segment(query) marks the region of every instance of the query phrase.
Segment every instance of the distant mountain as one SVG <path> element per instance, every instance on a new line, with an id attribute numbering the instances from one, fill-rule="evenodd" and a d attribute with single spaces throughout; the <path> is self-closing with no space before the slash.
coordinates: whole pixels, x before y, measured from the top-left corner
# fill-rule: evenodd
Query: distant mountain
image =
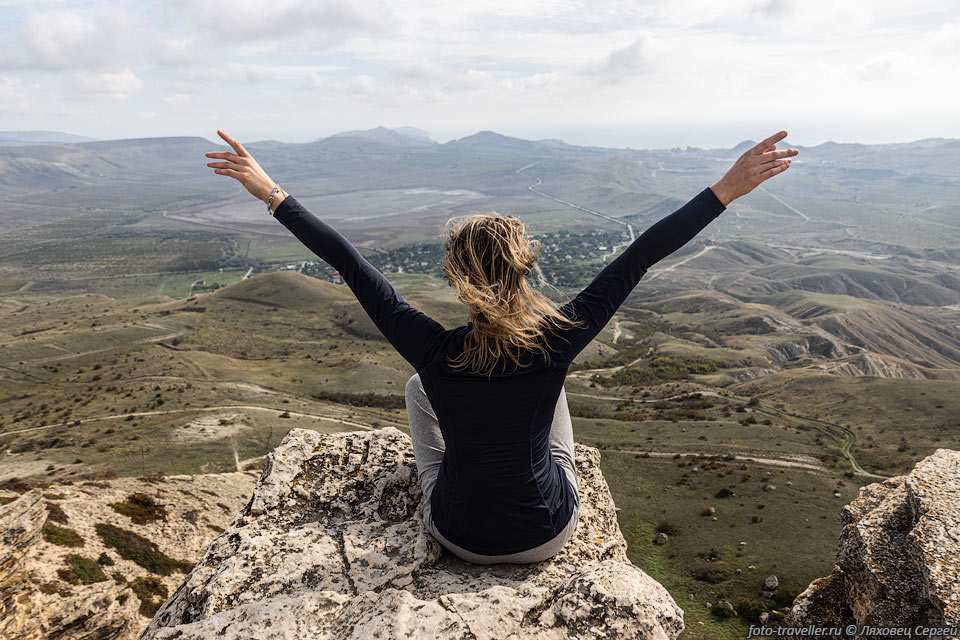
<path id="1" fill-rule="evenodd" d="M 344 137 L 357 138 L 362 138 L 383 144 L 407 147 L 408 146 L 418 146 L 433 145 L 438 144 L 430 138 L 428 133 L 412 127 L 404 127 L 393 129 L 380 126 L 369 130 L 358 130 L 336 133 L 329 138 L 340 138 Z"/>
<path id="2" fill-rule="evenodd" d="M 549 154 L 550 150 L 547 145 L 522 139 L 502 135 L 492 131 L 482 131 L 473 135 L 446 143 L 444 147 L 477 152 L 504 152 L 542 154 Z"/>
<path id="3" fill-rule="evenodd" d="M 409 137 L 421 139 L 425 141 L 434 142 L 429 133 L 429 132 L 413 127 L 403 126 L 405 127 L 397 127 L 393 129 L 396 132 Z"/>
<path id="4" fill-rule="evenodd" d="M 18 146 L 40 144 L 73 143 L 78 142 L 92 141 L 97 139 L 56 131 L 38 131 L 0 131 L 0 146 Z"/>
<path id="5" fill-rule="evenodd" d="M 744 140 L 736 145 L 730 149 L 730 153 L 737 155 L 742 155 L 743 153 L 757 144 L 757 141 L 749 140 Z"/>
<path id="6" fill-rule="evenodd" d="M 206 185 L 210 184 L 210 170 L 205 167 L 204 151 L 227 150 L 226 145 L 214 143 L 200 137 L 163 137 L 151 138 L 94 141 L 75 143 L 55 143 L 0 147 L 0 185 L 43 191 L 83 186 L 94 187 L 115 181 L 140 188 L 150 186 L 166 189 L 182 187 L 186 182 L 192 181 Z M 163 171 L 151 173 L 144 168 L 151 166 L 161 166 Z"/>

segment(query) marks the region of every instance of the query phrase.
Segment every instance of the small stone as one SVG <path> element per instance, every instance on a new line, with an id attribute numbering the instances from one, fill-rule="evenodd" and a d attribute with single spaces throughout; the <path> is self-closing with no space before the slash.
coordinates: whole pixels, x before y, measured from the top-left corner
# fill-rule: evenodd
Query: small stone
<path id="1" fill-rule="evenodd" d="M 735 570 L 735 574 L 737 575 L 740 575 L 742 573 L 742 569 L 738 568 Z"/>
<path id="2" fill-rule="evenodd" d="M 764 580 L 764 585 L 767 590 L 775 590 L 779 585 L 779 581 L 777 575 L 770 575 Z"/>
<path id="3" fill-rule="evenodd" d="M 777 489 L 776 488 L 774 485 L 767 484 L 764 488 L 765 491 L 770 492 L 771 492 Z"/>
<path id="4" fill-rule="evenodd" d="M 658 532 L 654 541 L 655 544 L 660 545 L 665 544 L 668 540 L 668 535 L 662 532 Z"/>

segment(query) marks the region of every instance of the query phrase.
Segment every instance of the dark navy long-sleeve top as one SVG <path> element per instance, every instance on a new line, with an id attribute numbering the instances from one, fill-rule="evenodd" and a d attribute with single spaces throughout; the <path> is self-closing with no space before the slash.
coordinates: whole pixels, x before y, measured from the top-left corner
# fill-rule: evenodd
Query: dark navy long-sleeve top
<path id="1" fill-rule="evenodd" d="M 594 280 L 571 301 L 558 308 L 564 316 L 581 321 L 581 327 L 549 328 L 543 339 L 547 356 L 532 351 L 521 353 L 521 367 L 504 355 L 491 375 L 471 372 L 469 367 L 453 368 L 448 362 L 463 353 L 464 338 L 472 323 L 449 330 L 405 301 L 398 291 L 337 231 L 311 213 L 292 196 L 285 197 L 273 215 L 318 256 L 337 270 L 383 335 L 416 370 L 437 417 L 446 448 L 431 500 L 433 523 L 448 541 L 472 552 L 487 555 L 508 554 L 534 548 L 559 535 L 572 516 L 576 498 L 549 449 L 549 435 L 557 401 L 571 362 L 603 328 L 650 266 L 683 246 L 726 208 L 708 187 L 678 210 L 654 224 L 600 271 Z"/>

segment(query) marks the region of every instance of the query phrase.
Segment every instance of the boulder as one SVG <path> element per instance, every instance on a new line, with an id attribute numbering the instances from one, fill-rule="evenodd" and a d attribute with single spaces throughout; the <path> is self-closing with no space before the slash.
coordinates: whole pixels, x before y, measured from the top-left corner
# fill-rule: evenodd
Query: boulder
<path id="1" fill-rule="evenodd" d="M 664 588 L 627 560 L 625 541 L 617 525 L 615 507 L 599 466 L 599 451 L 576 444 L 581 508 L 576 534 L 555 557 L 537 564 L 472 565 L 454 557 L 426 532 L 422 523 L 422 498 L 409 436 L 391 427 L 373 431 L 327 434 L 301 429 L 291 430 L 267 459 L 250 501 L 224 532 L 211 543 L 191 573 L 157 613 L 142 635 L 141 640 L 259 639 L 323 639 L 454 638 L 565 639 L 570 637 L 667 639 L 677 637 L 683 628 L 682 611 Z"/>
<path id="2" fill-rule="evenodd" d="M 960 452 L 940 449 L 920 462 L 909 474 L 863 487 L 854 501 L 842 509 L 842 529 L 835 568 L 830 575 L 816 580 L 797 598 L 788 618 L 788 623 L 802 625 L 814 624 L 829 625 L 864 624 L 905 627 L 920 625 L 945 626 L 960 624 Z"/>

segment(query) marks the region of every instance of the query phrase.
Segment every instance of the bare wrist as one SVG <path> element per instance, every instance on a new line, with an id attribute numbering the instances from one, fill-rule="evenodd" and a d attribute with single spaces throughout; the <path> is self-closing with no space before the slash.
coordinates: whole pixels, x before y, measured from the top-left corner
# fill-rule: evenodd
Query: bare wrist
<path id="1" fill-rule="evenodd" d="M 719 201 L 726 207 L 736 198 L 725 188 L 721 180 L 719 181 L 710 187 L 713 192 Z"/>

